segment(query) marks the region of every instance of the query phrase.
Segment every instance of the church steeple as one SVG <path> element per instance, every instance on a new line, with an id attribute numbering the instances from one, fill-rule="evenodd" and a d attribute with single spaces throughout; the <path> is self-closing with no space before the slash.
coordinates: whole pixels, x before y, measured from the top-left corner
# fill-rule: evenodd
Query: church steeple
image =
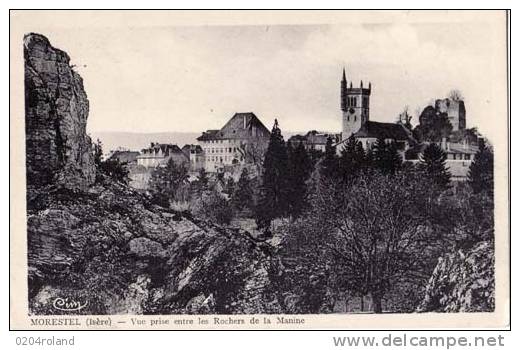
<path id="1" fill-rule="evenodd" d="M 359 87 L 353 87 L 352 79 L 348 83 L 346 77 L 346 71 L 344 67 L 341 83 L 341 99 L 342 121 L 342 141 L 359 131 L 363 124 L 369 121 L 369 116 L 371 87 L 372 87 L 370 82 L 367 83 L 360 79 Z"/>

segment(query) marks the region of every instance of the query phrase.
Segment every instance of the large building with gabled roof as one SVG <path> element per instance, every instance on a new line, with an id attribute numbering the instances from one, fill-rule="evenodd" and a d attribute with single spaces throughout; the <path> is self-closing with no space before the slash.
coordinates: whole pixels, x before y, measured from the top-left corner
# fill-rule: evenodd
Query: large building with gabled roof
<path id="1" fill-rule="evenodd" d="M 259 161 L 268 145 L 270 135 L 269 131 L 256 115 L 252 112 L 236 113 L 220 130 L 208 130 L 204 132 L 197 139 L 204 153 L 205 170 L 209 172 L 217 172 L 221 171 L 227 166 L 236 165 L 249 162 L 255 162 Z"/>

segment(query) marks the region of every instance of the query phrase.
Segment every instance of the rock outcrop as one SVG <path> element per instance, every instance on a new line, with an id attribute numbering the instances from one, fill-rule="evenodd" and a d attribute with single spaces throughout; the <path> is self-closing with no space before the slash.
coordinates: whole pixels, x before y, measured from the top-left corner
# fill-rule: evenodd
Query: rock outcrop
<path id="1" fill-rule="evenodd" d="M 220 226 L 152 204 L 147 197 L 122 184 L 106 182 L 91 186 L 86 192 L 75 191 L 65 188 L 49 189 L 45 196 L 39 196 L 27 205 L 31 208 L 28 212 L 29 294 L 31 312 L 38 314 L 56 313 L 49 301 L 67 297 L 89 302 L 81 313 L 113 314 L 118 313 L 261 313 L 280 312 L 279 304 L 271 292 L 272 288 L 268 272 L 271 261 L 271 246 L 266 243 L 258 242 L 242 231 Z"/>
<path id="2" fill-rule="evenodd" d="M 468 251 L 460 251 L 441 257 L 426 287 L 425 297 L 418 309 L 419 312 L 489 312 L 494 311 L 495 305 L 494 254 L 492 242 L 481 242 Z"/>
<path id="3" fill-rule="evenodd" d="M 80 76 L 70 65 L 70 58 L 66 53 L 51 46 L 47 38 L 41 35 L 31 33 L 24 36 L 25 82 L 25 110 L 27 183 L 29 187 L 38 187 L 56 183 L 71 188 L 84 188 L 95 181 L 95 170 L 90 138 L 86 135 L 86 125 L 89 108 L 89 102 L 83 87 L 83 82 Z"/>
<path id="4" fill-rule="evenodd" d="M 150 198 L 123 184 L 96 174 L 92 156 L 90 141 L 85 131 L 88 109 L 88 101 L 79 75 L 70 67 L 68 54 L 52 47 L 46 38 L 37 34 L 30 34 L 24 37 L 27 158 L 27 210 L 29 309 L 32 314 L 71 314 L 56 307 L 56 300 L 72 300 L 82 307 L 75 311 L 80 314 L 261 313 L 280 312 L 279 304 L 270 291 L 269 270 L 272 246 L 254 239 L 244 231 L 227 228 L 152 204 Z"/>

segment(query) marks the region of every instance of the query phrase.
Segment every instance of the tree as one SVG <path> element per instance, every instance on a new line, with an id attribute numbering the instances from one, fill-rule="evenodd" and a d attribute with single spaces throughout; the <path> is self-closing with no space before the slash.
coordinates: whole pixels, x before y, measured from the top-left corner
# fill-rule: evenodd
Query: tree
<path id="1" fill-rule="evenodd" d="M 321 162 L 321 171 L 323 175 L 327 178 L 337 178 L 339 170 L 338 158 L 336 152 L 336 148 L 333 144 L 333 139 L 329 136 L 326 141 L 325 152 L 324 156 Z"/>
<path id="2" fill-rule="evenodd" d="M 233 206 L 236 211 L 240 212 L 244 210 L 252 210 L 254 206 L 253 199 L 253 191 L 251 187 L 251 182 L 249 177 L 249 173 L 247 168 L 243 168 L 235 189 L 231 197 L 231 202 Z"/>
<path id="3" fill-rule="evenodd" d="M 414 135 L 419 141 L 436 142 L 440 142 L 443 138 L 447 138 L 451 134 L 453 127 L 448 117 L 447 113 L 438 112 L 433 106 L 427 106 L 420 115 L 419 120 L 420 124 L 413 131 Z"/>
<path id="4" fill-rule="evenodd" d="M 227 180 L 225 185 L 224 192 L 230 196 L 234 193 L 235 189 L 235 182 L 233 178 L 233 177 L 230 176 Z"/>
<path id="5" fill-rule="evenodd" d="M 288 158 L 286 146 L 277 120 L 275 119 L 263 164 L 264 169 L 260 195 L 259 205 L 257 208 L 257 225 L 260 227 L 267 227 L 274 218 L 285 216 L 288 212 L 289 207 L 288 200 L 289 194 L 288 171 Z"/>
<path id="6" fill-rule="evenodd" d="M 204 168 L 201 168 L 198 175 L 196 180 L 194 181 L 192 185 L 192 189 L 196 195 L 200 198 L 203 192 L 207 191 L 209 188 L 209 178 L 207 173 Z"/>
<path id="7" fill-rule="evenodd" d="M 129 178 L 129 172 L 126 166 L 126 163 L 122 163 L 117 160 L 109 159 L 105 161 L 102 161 L 99 165 L 99 171 L 103 174 L 107 176 L 116 181 L 126 184 L 128 184 Z"/>
<path id="8" fill-rule="evenodd" d="M 195 215 L 203 218 L 208 219 L 213 222 L 220 224 L 229 224 L 233 217 L 233 211 L 231 206 L 228 200 L 220 193 L 217 190 L 213 189 L 203 193 L 201 199 L 196 203 L 193 211 Z"/>
<path id="9" fill-rule="evenodd" d="M 449 98 L 454 101 L 458 101 L 463 100 L 463 97 L 461 91 L 456 89 L 452 89 L 448 94 L 448 98 Z"/>
<path id="10" fill-rule="evenodd" d="M 108 177 L 115 181 L 123 183 L 128 185 L 129 179 L 129 172 L 127 168 L 126 163 L 122 163 L 117 159 L 111 159 L 103 160 L 103 154 L 102 143 L 98 138 L 97 141 L 94 145 L 93 151 L 94 153 L 94 163 L 96 167 L 97 171 L 96 177 L 96 181 L 100 182 L 103 181 L 103 175 Z"/>
<path id="11" fill-rule="evenodd" d="M 436 184 L 442 189 L 447 188 L 450 182 L 451 175 L 448 170 L 446 166 L 446 162 L 447 156 L 445 152 L 435 143 L 430 143 L 425 149 L 421 157 L 420 162 L 420 167 L 428 177 L 430 177 L 433 181 Z"/>
<path id="12" fill-rule="evenodd" d="M 323 258 L 315 258 L 319 261 L 329 259 L 332 270 L 329 274 L 334 277 L 330 283 L 340 290 L 350 291 L 360 296 L 371 295 L 373 303 L 373 311 L 377 313 L 382 312 L 382 300 L 395 284 L 407 280 L 426 282 L 435 266 L 437 257 L 444 248 L 440 230 L 436 230 L 436 225 L 441 222 L 437 200 L 432 200 L 437 197 L 430 180 L 413 173 L 400 172 L 392 176 L 384 175 L 378 172 L 368 172 L 361 176 L 357 177 L 351 185 L 339 184 L 328 187 L 312 204 L 312 220 L 317 236 L 300 243 L 312 245 L 314 252 L 321 252 Z"/>
<path id="13" fill-rule="evenodd" d="M 150 190 L 152 193 L 155 201 L 162 206 L 169 207 L 170 200 L 175 199 L 178 191 L 182 185 L 187 183 L 188 175 L 188 170 L 183 163 L 179 164 L 175 163 L 173 159 L 170 158 L 167 162 L 165 166 L 158 166 L 152 171 L 149 183 Z"/>
<path id="14" fill-rule="evenodd" d="M 262 164 L 264 160 L 265 154 L 267 147 L 267 143 L 265 138 L 256 138 L 249 141 L 243 145 L 241 149 L 243 152 L 246 163 L 253 164 L 260 168 L 264 164 Z"/>
<path id="15" fill-rule="evenodd" d="M 397 122 L 401 124 L 409 130 L 412 130 L 412 125 L 411 123 L 412 117 L 409 113 L 409 107 L 407 104 L 403 109 L 403 110 L 399 115 Z"/>
<path id="16" fill-rule="evenodd" d="M 97 139 L 97 140 L 93 147 L 94 147 L 94 164 L 98 167 L 101 163 L 103 159 L 103 156 L 102 143 L 100 139 Z"/>
<path id="17" fill-rule="evenodd" d="M 394 174 L 401 169 L 402 165 L 402 159 L 399 153 L 396 142 L 394 141 L 393 141 L 389 144 L 387 152 L 387 168 L 385 169 L 388 173 L 393 174 Z"/>
<path id="18" fill-rule="evenodd" d="M 303 211 L 306 205 L 306 201 L 307 187 L 306 182 L 310 175 L 312 168 L 311 160 L 303 144 L 299 143 L 295 148 L 288 144 L 289 174 L 289 185 L 290 189 L 289 202 L 289 208 L 290 214 L 294 217 L 298 217 Z"/>
<path id="19" fill-rule="evenodd" d="M 366 164 L 365 153 L 363 148 L 361 142 L 357 141 L 354 136 L 350 136 L 346 142 L 341 152 L 339 160 L 339 165 L 340 173 L 342 177 L 343 181 L 347 183 L 354 179 L 361 170 Z"/>
<path id="20" fill-rule="evenodd" d="M 396 143 L 394 142 L 387 143 L 384 137 L 379 137 L 376 141 L 373 152 L 373 162 L 376 168 L 377 168 L 385 174 L 394 174 L 401 168 L 402 164 L 402 160 L 397 149 Z"/>
<path id="21" fill-rule="evenodd" d="M 493 197 L 494 187 L 494 157 L 492 149 L 481 142 L 478 150 L 473 161 L 470 166 L 468 176 L 468 182 L 475 194 L 483 192 Z"/>

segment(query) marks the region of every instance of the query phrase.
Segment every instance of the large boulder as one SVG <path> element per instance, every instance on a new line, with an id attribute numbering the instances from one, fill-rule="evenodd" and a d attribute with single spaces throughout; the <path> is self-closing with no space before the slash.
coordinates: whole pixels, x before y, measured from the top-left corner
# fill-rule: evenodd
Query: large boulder
<path id="1" fill-rule="evenodd" d="M 83 81 L 79 74 L 69 65 L 70 59 L 67 53 L 53 47 L 47 38 L 41 35 L 31 33 L 24 36 L 25 82 L 25 111 L 27 183 L 29 187 L 39 187 L 51 184 L 57 184 L 70 188 L 84 188 L 93 183 L 95 179 L 95 169 L 90 139 L 86 133 L 86 126 L 89 109 L 89 102 L 83 87 Z"/>

